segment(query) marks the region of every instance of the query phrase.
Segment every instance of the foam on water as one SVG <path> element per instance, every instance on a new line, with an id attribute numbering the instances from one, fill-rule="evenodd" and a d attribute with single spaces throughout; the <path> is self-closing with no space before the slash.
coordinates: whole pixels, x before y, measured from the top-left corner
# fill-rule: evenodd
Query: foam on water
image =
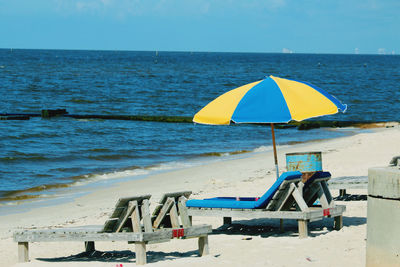
<path id="1" fill-rule="evenodd" d="M 271 151 L 273 149 L 272 146 L 261 146 L 259 147 L 254 149 L 254 152 L 262 152 Z"/>

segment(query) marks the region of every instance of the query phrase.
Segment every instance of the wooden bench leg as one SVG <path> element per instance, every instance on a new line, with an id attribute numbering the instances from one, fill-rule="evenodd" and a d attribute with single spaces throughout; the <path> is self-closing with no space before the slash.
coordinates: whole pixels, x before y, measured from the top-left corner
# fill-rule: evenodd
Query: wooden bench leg
<path id="1" fill-rule="evenodd" d="M 21 262 L 28 262 L 29 260 L 29 243 L 27 242 L 18 242 L 18 261 Z"/>
<path id="2" fill-rule="evenodd" d="M 223 217 L 223 224 L 232 224 L 232 218 L 230 217 Z"/>
<path id="3" fill-rule="evenodd" d="M 87 252 L 91 252 L 95 251 L 95 245 L 94 241 L 85 241 L 85 251 Z"/>
<path id="4" fill-rule="evenodd" d="M 334 218 L 334 230 L 340 230 L 343 226 L 343 220 L 342 216 L 337 216 L 335 217 Z"/>
<path id="5" fill-rule="evenodd" d="M 146 254 L 146 243 L 144 242 L 135 242 L 135 246 L 136 260 L 136 264 L 139 265 L 144 265 L 147 263 Z"/>
<path id="6" fill-rule="evenodd" d="M 210 254 L 209 253 L 208 236 L 208 235 L 204 236 L 200 236 L 198 240 L 199 251 L 199 255 L 201 256 Z"/>
<path id="7" fill-rule="evenodd" d="M 308 221 L 306 220 L 298 220 L 298 226 L 299 234 L 299 238 L 307 238 L 308 236 Z"/>

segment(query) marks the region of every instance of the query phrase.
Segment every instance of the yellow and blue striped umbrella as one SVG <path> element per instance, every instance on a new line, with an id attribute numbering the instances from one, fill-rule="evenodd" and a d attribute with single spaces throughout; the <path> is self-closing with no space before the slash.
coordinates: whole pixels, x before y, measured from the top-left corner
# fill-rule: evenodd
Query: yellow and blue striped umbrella
<path id="1" fill-rule="evenodd" d="M 195 115 L 193 121 L 197 123 L 221 125 L 228 124 L 232 121 L 236 123 L 286 123 L 293 120 L 300 121 L 309 118 L 338 113 L 338 109 L 345 113 L 347 106 L 323 90 L 308 83 L 271 76 L 266 79 L 248 84 L 232 90 L 220 96 L 206 106 Z"/>
<path id="2" fill-rule="evenodd" d="M 347 106 L 325 91 L 311 84 L 303 82 L 271 76 L 266 79 L 248 84 L 229 91 L 215 99 L 198 112 L 193 119 L 194 122 L 204 124 L 225 125 L 231 122 L 238 123 L 271 123 L 274 150 L 275 162 L 278 172 L 275 142 L 273 123 L 286 123 L 293 120 L 300 121 L 310 118 L 337 113 L 339 110 L 345 113 Z"/>

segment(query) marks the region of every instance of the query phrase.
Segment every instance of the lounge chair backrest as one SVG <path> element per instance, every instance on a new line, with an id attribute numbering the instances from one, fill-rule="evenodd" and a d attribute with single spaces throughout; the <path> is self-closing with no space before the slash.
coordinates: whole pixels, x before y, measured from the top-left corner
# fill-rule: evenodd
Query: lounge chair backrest
<path id="1" fill-rule="evenodd" d="M 329 190 L 327 186 L 327 181 L 331 178 L 331 174 L 328 172 L 324 172 L 320 171 L 315 173 L 312 177 L 305 182 L 303 190 L 304 200 L 306 201 L 307 205 L 312 205 L 316 200 L 320 198 L 321 190 L 320 191 L 321 187 L 326 187 L 326 194 L 328 194 L 328 202 L 332 201 L 331 200 L 331 196 Z"/>
<path id="2" fill-rule="evenodd" d="M 306 188 L 310 186 L 314 181 L 318 179 L 319 180 L 321 180 L 319 179 L 327 181 L 329 180 L 331 176 L 330 172 L 317 171 L 310 179 L 309 179 L 305 182 L 304 187 Z"/>
<path id="3" fill-rule="evenodd" d="M 181 198 L 188 199 L 192 192 L 190 191 L 182 191 L 176 192 L 166 193 L 162 195 L 157 206 L 155 208 L 151 217 L 151 221 L 154 228 L 158 228 L 166 226 L 169 227 L 178 228 L 180 227 L 179 216 L 181 219 L 182 225 L 186 226 L 191 225 L 190 221 L 189 216 L 182 214 L 178 204 Z"/>
<path id="4" fill-rule="evenodd" d="M 263 208 L 267 206 L 269 202 L 273 197 L 276 192 L 285 180 L 288 181 L 301 178 L 302 173 L 298 171 L 292 171 L 288 172 L 284 172 L 275 182 L 261 198 L 255 202 L 255 208 Z"/>
<path id="5" fill-rule="evenodd" d="M 274 195 L 271 201 L 268 202 L 266 209 L 271 211 L 279 209 L 284 210 L 290 209 L 294 205 L 296 201 L 293 197 L 288 197 L 288 194 L 291 194 L 290 183 L 291 182 L 303 180 L 303 175 L 301 178 L 283 181 L 277 192 Z M 319 183 L 322 181 L 327 181 L 330 177 L 330 172 L 325 172 L 320 171 L 313 173 L 311 177 L 299 189 L 302 193 L 304 199 L 308 205 L 308 206 L 312 205 L 319 196 L 318 194 L 319 190 Z M 282 202 L 283 200 L 284 197 L 284 203 Z"/>
<path id="6" fill-rule="evenodd" d="M 133 209 L 130 209 L 129 204 L 131 202 L 136 201 L 138 206 L 138 208 L 140 208 L 144 200 L 149 200 L 151 196 L 152 195 L 144 195 L 140 196 L 130 197 L 124 198 L 120 198 L 117 202 L 114 209 L 111 214 L 109 218 L 105 223 L 101 232 L 113 232 L 120 231 L 122 226 L 126 223 L 127 219 L 132 215 Z"/>

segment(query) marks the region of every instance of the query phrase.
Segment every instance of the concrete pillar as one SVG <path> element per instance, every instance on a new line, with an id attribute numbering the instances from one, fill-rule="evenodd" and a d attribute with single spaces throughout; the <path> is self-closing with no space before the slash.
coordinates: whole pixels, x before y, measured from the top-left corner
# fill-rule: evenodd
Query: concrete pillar
<path id="1" fill-rule="evenodd" d="M 400 169 L 397 165 L 393 167 L 369 168 L 368 197 L 367 234 L 366 263 L 366 267 L 376 267 L 380 266 L 391 267 L 400 267 Z"/>

